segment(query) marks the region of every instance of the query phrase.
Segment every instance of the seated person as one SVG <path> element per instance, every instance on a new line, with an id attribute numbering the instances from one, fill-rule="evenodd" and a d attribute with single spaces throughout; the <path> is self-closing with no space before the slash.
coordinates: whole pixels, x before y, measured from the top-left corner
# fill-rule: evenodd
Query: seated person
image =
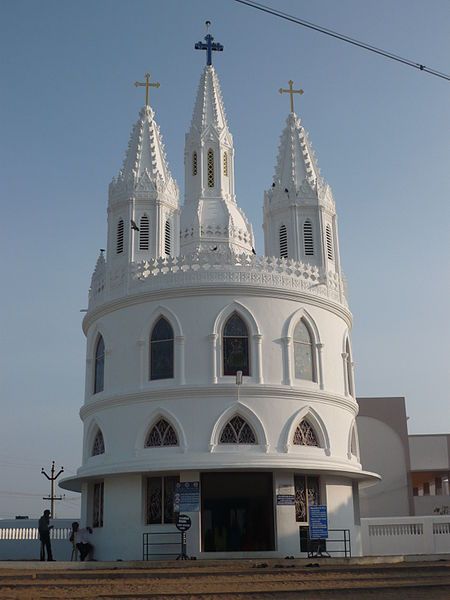
<path id="1" fill-rule="evenodd" d="M 69 540 L 76 546 L 79 551 L 80 555 L 80 560 L 83 561 L 92 553 L 93 549 L 93 545 L 89 541 L 89 536 L 93 532 L 90 527 L 80 528 L 78 522 L 72 522 L 72 531 Z"/>

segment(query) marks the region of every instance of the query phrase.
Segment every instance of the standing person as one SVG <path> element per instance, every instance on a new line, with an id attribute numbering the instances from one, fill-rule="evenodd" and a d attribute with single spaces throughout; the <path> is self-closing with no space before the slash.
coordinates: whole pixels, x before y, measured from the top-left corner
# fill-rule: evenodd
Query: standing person
<path id="1" fill-rule="evenodd" d="M 50 531 L 54 526 L 49 524 L 50 520 L 50 510 L 46 509 L 41 517 L 40 517 L 38 525 L 39 538 L 41 542 L 40 557 L 40 561 L 45 561 L 45 549 L 47 553 L 47 561 L 53 561 L 50 537 Z"/>
<path id="2" fill-rule="evenodd" d="M 91 560 L 92 558 L 93 545 L 90 542 L 90 536 L 93 532 L 92 528 L 88 527 L 84 528 L 79 528 L 79 522 L 72 522 L 72 532 L 69 539 L 73 544 L 75 544 L 80 553 L 80 560 L 83 561 L 90 555 Z"/>

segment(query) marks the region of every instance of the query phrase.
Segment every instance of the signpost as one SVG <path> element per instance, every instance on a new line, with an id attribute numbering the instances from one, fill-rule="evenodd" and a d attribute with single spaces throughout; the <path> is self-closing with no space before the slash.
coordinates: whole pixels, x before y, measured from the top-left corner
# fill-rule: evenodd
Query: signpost
<path id="1" fill-rule="evenodd" d="M 190 529 L 191 525 L 191 520 L 189 516 L 184 514 L 179 514 L 177 520 L 176 524 L 176 528 L 181 532 L 181 551 L 176 560 L 189 560 L 189 557 L 186 552 L 186 531 Z"/>
<path id="2" fill-rule="evenodd" d="M 327 505 L 309 505 L 309 539 L 312 543 L 312 547 L 316 552 L 316 556 L 323 556 L 324 553 L 330 556 L 326 551 L 326 543 L 325 541 L 328 537 L 328 530 L 327 509 Z"/>
<path id="3" fill-rule="evenodd" d="M 174 496 L 174 512 L 200 512 L 200 490 L 199 481 L 194 482 L 185 482 L 177 483 Z"/>

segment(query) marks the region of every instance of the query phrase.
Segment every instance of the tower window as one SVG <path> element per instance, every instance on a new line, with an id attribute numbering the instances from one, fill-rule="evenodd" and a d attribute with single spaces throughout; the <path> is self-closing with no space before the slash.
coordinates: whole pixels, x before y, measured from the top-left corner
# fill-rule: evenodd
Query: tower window
<path id="1" fill-rule="evenodd" d="M 332 234 L 330 225 L 326 225 L 326 235 L 327 255 L 329 260 L 333 260 L 333 251 Z"/>
<path id="2" fill-rule="evenodd" d="M 353 384 L 352 369 L 352 364 L 350 344 L 348 338 L 346 341 L 346 351 L 345 349 L 346 354 L 347 370 L 346 368 L 347 374 L 347 379 L 348 393 L 352 396 L 354 396 Z"/>
<path id="3" fill-rule="evenodd" d="M 105 450 L 103 434 L 99 428 L 98 430 L 95 437 L 92 448 L 92 456 L 100 455 L 105 453 Z"/>
<path id="4" fill-rule="evenodd" d="M 174 368 L 174 336 L 172 327 L 166 319 L 161 317 L 154 326 L 151 334 L 150 343 L 150 379 L 153 380 L 173 378 Z"/>
<path id="5" fill-rule="evenodd" d="M 98 393 L 104 390 L 104 378 L 105 356 L 105 347 L 103 337 L 99 336 L 96 347 L 95 354 L 94 381 L 94 394 Z"/>
<path id="6" fill-rule="evenodd" d="M 173 509 L 176 486 L 179 481 L 179 476 L 168 476 L 164 477 L 151 477 L 147 479 L 146 517 L 147 524 L 169 524 L 174 522 L 174 513 Z"/>
<path id="7" fill-rule="evenodd" d="M 117 226 L 116 252 L 118 254 L 123 253 L 124 245 L 124 220 L 120 219 Z"/>
<path id="8" fill-rule="evenodd" d="M 295 327 L 293 336 L 294 352 L 295 378 L 300 379 L 314 381 L 314 374 L 313 351 L 312 337 L 308 328 L 303 320 L 300 320 Z"/>
<path id="9" fill-rule="evenodd" d="M 165 235 L 164 246 L 165 254 L 169 256 L 171 255 L 171 226 L 170 221 L 167 220 L 165 223 Z"/>
<path id="10" fill-rule="evenodd" d="M 139 243 L 139 250 L 149 250 L 149 220 L 147 215 L 143 215 L 140 220 Z"/>
<path id="11" fill-rule="evenodd" d="M 313 233 L 312 228 L 312 224 L 310 220 L 306 220 L 303 227 L 304 239 L 304 250 L 305 256 L 314 256 Z"/>
<path id="12" fill-rule="evenodd" d="M 207 179 L 208 187 L 213 188 L 214 186 L 214 153 L 212 149 L 209 149 L 207 153 Z"/>
<path id="13" fill-rule="evenodd" d="M 228 176 L 228 153 L 226 152 L 224 152 L 223 157 L 223 172 L 224 176 Z"/>
<path id="14" fill-rule="evenodd" d="M 296 522 L 308 522 L 308 509 L 310 505 L 316 505 L 320 504 L 320 491 L 319 478 L 314 476 L 296 475 L 294 477 L 295 499 Z"/>
<path id="15" fill-rule="evenodd" d="M 280 257 L 281 258 L 288 258 L 288 253 L 287 234 L 287 230 L 285 225 L 281 225 L 279 232 Z"/>
<path id="16" fill-rule="evenodd" d="M 165 419 L 161 418 L 152 428 L 146 439 L 145 447 L 155 447 L 178 446 L 178 439 L 175 431 L 171 424 Z"/>
<path id="17" fill-rule="evenodd" d="M 104 498 L 104 481 L 93 484 L 93 502 L 92 507 L 93 511 L 92 518 L 92 525 L 94 528 L 99 527 L 103 527 Z"/>
<path id="18" fill-rule="evenodd" d="M 193 152 L 192 159 L 192 175 L 195 176 L 197 175 L 197 152 Z"/>
<path id="19" fill-rule="evenodd" d="M 223 334 L 223 375 L 235 375 L 237 371 L 242 371 L 243 375 L 247 376 L 250 374 L 249 363 L 249 355 L 248 332 L 247 328 L 244 322 L 237 313 L 233 313 L 227 321 L 224 327 Z"/>
<path id="20" fill-rule="evenodd" d="M 256 444 L 257 442 L 255 434 L 249 424 L 240 416 L 236 414 L 225 426 L 222 431 L 219 444 Z"/>
<path id="21" fill-rule="evenodd" d="M 293 440 L 293 445 L 314 446 L 318 447 L 319 443 L 317 437 L 313 428 L 309 422 L 305 419 L 303 419 L 296 429 Z"/>

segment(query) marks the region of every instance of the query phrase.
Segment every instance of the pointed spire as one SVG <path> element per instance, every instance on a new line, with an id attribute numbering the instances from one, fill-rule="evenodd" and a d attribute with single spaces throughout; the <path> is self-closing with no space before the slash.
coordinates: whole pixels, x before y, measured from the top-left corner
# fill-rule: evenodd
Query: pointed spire
<path id="1" fill-rule="evenodd" d="M 191 126 L 191 130 L 196 130 L 202 134 L 212 127 L 220 134 L 224 130 L 229 133 L 219 80 L 215 70 L 213 66 L 206 66 L 202 74 L 200 81 L 195 104 Z"/>

